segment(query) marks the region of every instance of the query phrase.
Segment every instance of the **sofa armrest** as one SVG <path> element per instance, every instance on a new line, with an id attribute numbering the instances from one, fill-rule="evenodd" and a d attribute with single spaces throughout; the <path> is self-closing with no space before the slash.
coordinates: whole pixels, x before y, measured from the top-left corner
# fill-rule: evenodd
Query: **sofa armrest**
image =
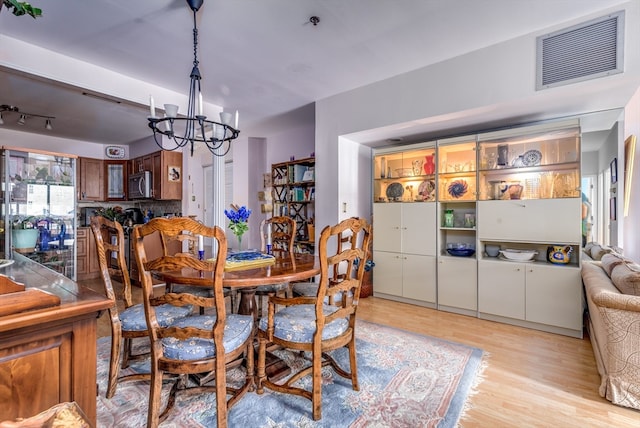
<path id="1" fill-rule="evenodd" d="M 586 293 L 597 306 L 613 309 L 635 312 L 640 312 L 640 296 L 629 295 L 620 293 L 618 289 L 613 284 L 604 270 L 599 264 L 591 263 L 586 263 L 582 265 L 581 272 Z"/>

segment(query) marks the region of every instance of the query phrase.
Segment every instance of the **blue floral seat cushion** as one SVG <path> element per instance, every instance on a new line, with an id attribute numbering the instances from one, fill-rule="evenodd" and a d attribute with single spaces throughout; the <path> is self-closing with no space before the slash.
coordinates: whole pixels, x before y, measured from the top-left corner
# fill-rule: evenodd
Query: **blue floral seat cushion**
<path id="1" fill-rule="evenodd" d="M 126 310 L 119 312 L 119 316 L 123 330 L 128 331 L 143 331 L 147 330 L 147 326 L 143 304 L 137 304 L 126 309 Z M 158 322 L 161 326 L 165 327 L 173 323 L 177 320 L 189 316 L 193 311 L 193 307 L 190 305 L 179 307 L 166 304 L 155 307 L 156 311 L 156 315 Z"/>
<path id="2" fill-rule="evenodd" d="M 316 325 L 315 306 L 311 304 L 287 306 L 274 314 L 274 336 L 281 339 L 299 343 L 311 343 L 316 329 Z M 347 331 L 349 324 L 347 318 L 340 318 L 324 326 L 322 339 L 325 340 L 337 337 Z M 324 315 L 329 315 L 337 310 L 338 308 L 324 304 L 323 309 Z M 264 317 L 259 320 L 259 329 L 266 332 L 268 319 Z"/>
<path id="3" fill-rule="evenodd" d="M 215 357 L 216 348 L 213 339 L 194 338 L 183 340 L 171 337 L 162 339 L 162 344 L 165 357 L 178 360 L 191 360 L 209 358 Z M 225 352 L 228 353 L 240 347 L 251 335 L 253 328 L 253 317 L 249 315 L 228 314 L 224 331 L 223 340 Z M 216 319 L 216 315 L 199 315 L 181 319 L 173 324 L 177 327 L 194 327 L 202 329 L 212 329 Z"/>

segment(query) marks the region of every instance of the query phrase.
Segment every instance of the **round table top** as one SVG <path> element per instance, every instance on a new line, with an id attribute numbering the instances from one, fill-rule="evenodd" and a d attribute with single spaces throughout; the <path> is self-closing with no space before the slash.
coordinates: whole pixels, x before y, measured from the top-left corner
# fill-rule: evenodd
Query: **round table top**
<path id="1" fill-rule="evenodd" d="M 291 253 L 274 254 L 276 258 L 275 263 L 270 265 L 243 269 L 236 269 L 224 272 L 223 286 L 234 288 L 253 287 L 270 284 L 303 280 L 316 276 L 320 273 L 320 266 L 319 257 L 309 254 Z M 190 268 L 183 268 L 175 271 L 154 272 L 157 277 L 168 283 L 178 283 L 188 285 L 194 285 L 211 286 L 213 271 L 201 271 Z"/>

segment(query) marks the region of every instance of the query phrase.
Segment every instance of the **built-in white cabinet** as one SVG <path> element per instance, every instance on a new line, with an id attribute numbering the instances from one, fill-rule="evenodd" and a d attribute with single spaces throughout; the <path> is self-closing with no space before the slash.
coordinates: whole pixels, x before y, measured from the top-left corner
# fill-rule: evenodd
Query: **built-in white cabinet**
<path id="1" fill-rule="evenodd" d="M 374 294 L 433 307 L 436 305 L 436 268 L 437 242 L 435 191 L 435 150 L 428 145 L 421 145 L 408 150 L 397 151 L 383 150 L 374 157 L 374 198 L 373 217 L 375 233 L 373 235 L 373 257 L 376 264 L 374 278 Z"/>
<path id="2" fill-rule="evenodd" d="M 469 315 L 475 316 L 477 308 L 477 264 L 475 258 L 465 258 L 439 257 L 437 263 L 437 275 L 438 309 Z"/>
<path id="3" fill-rule="evenodd" d="M 515 242 L 519 241 L 526 242 L 530 241 L 556 243 L 579 243 L 581 238 L 581 198 L 565 198 L 563 199 L 515 200 L 495 201 L 478 201 L 477 205 L 480 238 L 484 240 Z"/>
<path id="4" fill-rule="evenodd" d="M 574 267 L 552 266 L 537 262 L 523 263 L 486 260 L 481 260 L 478 264 L 478 311 L 481 318 L 500 320 L 494 317 L 502 317 L 514 320 L 541 324 L 554 328 L 559 332 L 571 334 L 582 330 L 582 292 L 580 280 L 580 270 Z"/>
<path id="5" fill-rule="evenodd" d="M 374 295 L 431 306 L 444 310 L 578 337 L 582 336 L 583 304 L 579 254 L 581 243 L 580 152 L 580 130 L 578 121 L 559 121 L 542 124 L 458 137 L 401 147 L 376 149 L 373 161 L 373 218 Z M 514 261 L 508 258 L 519 252 L 533 253 L 533 258 L 526 261 Z"/>

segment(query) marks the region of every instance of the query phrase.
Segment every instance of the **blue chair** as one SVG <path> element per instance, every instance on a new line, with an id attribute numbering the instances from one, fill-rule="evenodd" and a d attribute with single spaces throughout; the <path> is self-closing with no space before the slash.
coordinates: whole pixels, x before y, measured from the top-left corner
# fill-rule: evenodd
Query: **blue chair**
<path id="1" fill-rule="evenodd" d="M 151 379 L 147 427 L 156 427 L 167 416 L 175 401 L 175 394 L 188 389 L 189 394 L 212 392 L 216 394 L 217 427 L 227 427 L 227 411 L 243 397 L 246 392 L 254 386 L 253 317 L 249 315 L 227 314 L 223 285 L 224 266 L 227 250 L 227 241 L 223 230 L 218 227 L 208 227 L 192 219 L 182 218 L 157 218 L 135 228 L 133 234 L 136 261 L 141 270 L 141 278 L 146 315 L 149 322 L 149 335 L 151 343 Z M 185 231 L 195 236 L 200 235 L 214 240 L 214 262 L 202 261 L 189 255 L 164 255 L 148 260 L 143 243 L 144 237 L 157 232 L 166 237 L 175 237 Z M 201 297 L 188 293 L 168 293 L 153 298 L 152 274 L 157 271 L 182 269 L 190 267 L 212 276 L 211 297 Z M 177 322 L 168 328 L 158 322 L 158 306 L 163 304 L 175 306 L 193 305 L 205 308 L 205 315 L 193 315 Z M 226 366 L 241 362 L 246 358 L 246 381 L 241 387 L 233 388 L 226 383 Z M 183 379 L 186 375 L 212 372 L 215 376 L 215 386 L 188 387 Z M 163 377 L 166 373 L 178 375 L 164 410 L 160 410 Z"/>
<path id="2" fill-rule="evenodd" d="M 354 390 L 359 390 L 355 341 L 356 314 L 365 263 L 355 264 L 355 260 L 367 260 L 372 227 L 363 219 L 349 218 L 332 227 L 325 227 L 319 238 L 320 278 L 315 296 L 302 296 L 290 298 L 271 296 L 268 303 L 268 315 L 260 320 L 258 326 L 258 394 L 262 394 L 265 387 L 278 392 L 297 395 L 312 400 L 312 415 L 314 420 L 321 420 L 322 388 L 322 366 L 330 365 L 340 376 L 350 379 Z M 311 356 L 311 365 L 298 371 L 281 385 L 269 380 L 266 374 L 266 356 L 268 347 L 271 343 L 293 351 L 304 351 Z M 348 348 L 350 366 L 348 371 L 338 365 L 328 352 L 343 347 Z M 292 385 L 305 376 L 311 376 L 311 391 Z"/>

